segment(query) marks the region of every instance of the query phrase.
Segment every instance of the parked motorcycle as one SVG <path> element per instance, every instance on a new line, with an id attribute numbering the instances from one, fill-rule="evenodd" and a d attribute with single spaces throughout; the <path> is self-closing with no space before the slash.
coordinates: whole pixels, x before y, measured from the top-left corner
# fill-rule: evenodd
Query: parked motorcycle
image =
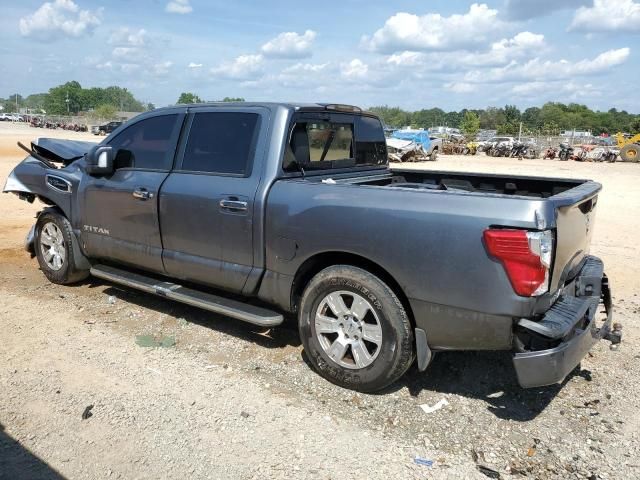
<path id="1" fill-rule="evenodd" d="M 558 149 L 554 147 L 550 147 L 545 150 L 543 157 L 544 160 L 549 159 L 554 159 L 557 157 L 558 153 Z"/>
<path id="2" fill-rule="evenodd" d="M 508 157 L 511 151 L 511 147 L 508 143 L 502 142 L 496 145 L 493 150 L 494 151 L 494 155 L 492 156 L 501 157 Z"/>
<path id="3" fill-rule="evenodd" d="M 559 147 L 559 152 L 558 156 L 559 160 L 564 161 L 566 161 L 570 159 L 574 152 L 574 148 L 567 143 L 561 143 Z"/>
<path id="4" fill-rule="evenodd" d="M 526 156 L 528 156 L 528 152 L 529 146 L 523 142 L 517 141 L 513 144 L 509 157 L 522 159 Z"/>
<path id="5" fill-rule="evenodd" d="M 479 143 L 471 141 L 473 142 L 468 142 L 464 147 L 462 153 L 465 155 L 476 155 L 478 151 L 478 144 Z"/>

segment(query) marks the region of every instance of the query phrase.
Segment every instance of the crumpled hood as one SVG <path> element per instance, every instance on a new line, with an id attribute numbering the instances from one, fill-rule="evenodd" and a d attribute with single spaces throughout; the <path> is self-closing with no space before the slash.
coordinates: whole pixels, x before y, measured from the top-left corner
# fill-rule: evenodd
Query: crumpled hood
<path id="1" fill-rule="evenodd" d="M 96 142 L 69 140 L 54 138 L 38 138 L 31 144 L 34 151 L 46 158 L 54 162 L 60 162 L 66 165 L 84 156 Z"/>

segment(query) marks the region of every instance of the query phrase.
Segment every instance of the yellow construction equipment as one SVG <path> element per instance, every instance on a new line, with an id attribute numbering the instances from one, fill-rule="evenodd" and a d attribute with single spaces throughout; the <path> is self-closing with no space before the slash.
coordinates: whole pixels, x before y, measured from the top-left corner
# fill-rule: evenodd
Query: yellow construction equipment
<path id="1" fill-rule="evenodd" d="M 630 137 L 625 136 L 624 134 L 619 132 L 613 136 L 617 140 L 617 145 L 620 150 L 620 156 L 623 161 L 628 162 L 636 162 L 640 161 L 640 133 L 637 134 Z"/>

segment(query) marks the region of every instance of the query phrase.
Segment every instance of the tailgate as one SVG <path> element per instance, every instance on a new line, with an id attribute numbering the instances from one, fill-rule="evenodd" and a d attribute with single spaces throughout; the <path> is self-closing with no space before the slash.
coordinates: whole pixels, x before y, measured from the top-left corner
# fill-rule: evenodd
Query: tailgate
<path id="1" fill-rule="evenodd" d="M 593 233 L 598 194 L 602 188 L 601 184 L 591 181 L 587 182 L 549 198 L 553 203 L 556 213 L 556 242 L 555 256 L 550 288 L 550 292 L 555 292 L 558 288 L 563 286 L 567 279 L 571 279 L 577 272 L 583 259 L 588 254 Z"/>

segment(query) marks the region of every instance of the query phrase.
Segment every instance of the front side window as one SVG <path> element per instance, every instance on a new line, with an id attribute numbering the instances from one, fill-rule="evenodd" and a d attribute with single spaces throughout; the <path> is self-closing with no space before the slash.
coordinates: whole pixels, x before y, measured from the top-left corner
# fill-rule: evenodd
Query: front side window
<path id="1" fill-rule="evenodd" d="M 250 171 L 256 147 L 259 130 L 260 115 L 255 113 L 237 112 L 203 112 L 196 113 L 191 127 L 182 164 L 181 170 L 224 174 L 247 175 Z"/>
<path id="2" fill-rule="evenodd" d="M 174 152 L 173 139 L 178 117 L 177 113 L 168 115 L 156 116 L 142 120 L 131 125 L 109 141 L 108 145 L 112 147 L 115 153 L 115 160 L 116 168 L 125 168 L 123 167 L 142 169 L 169 170 L 172 164 Z"/>

